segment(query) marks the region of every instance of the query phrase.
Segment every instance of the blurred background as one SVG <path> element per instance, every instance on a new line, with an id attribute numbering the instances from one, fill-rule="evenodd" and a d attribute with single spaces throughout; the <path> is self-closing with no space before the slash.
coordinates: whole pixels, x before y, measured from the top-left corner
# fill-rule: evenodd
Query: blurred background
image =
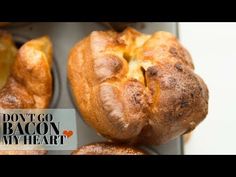
<path id="1" fill-rule="evenodd" d="M 236 154 L 236 23 L 179 23 L 179 29 L 180 39 L 185 47 L 188 49 L 192 56 L 195 66 L 195 70 L 204 80 L 208 86 L 210 99 L 209 100 L 209 112 L 207 118 L 194 130 L 184 148 L 185 154 Z"/>

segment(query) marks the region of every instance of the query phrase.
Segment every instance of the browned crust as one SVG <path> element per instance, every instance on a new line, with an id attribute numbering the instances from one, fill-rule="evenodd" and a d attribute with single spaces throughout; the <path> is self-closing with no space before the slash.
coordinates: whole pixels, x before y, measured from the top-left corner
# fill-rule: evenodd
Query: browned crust
<path id="1" fill-rule="evenodd" d="M 47 151 L 41 150 L 12 150 L 6 151 L 6 150 L 4 151 L 0 150 L 0 155 L 46 155 L 47 153 Z"/>
<path id="2" fill-rule="evenodd" d="M 93 127 L 101 134 L 106 137 L 117 141 L 133 143 L 137 142 L 148 144 L 160 144 L 165 143 L 172 139 L 193 129 L 206 117 L 208 110 L 208 91 L 207 87 L 201 78 L 193 72 L 194 66 L 190 55 L 188 52 L 173 35 L 167 32 L 157 32 L 150 36 L 142 34 L 131 28 L 127 28 L 123 33 L 117 33 L 113 31 L 96 31 L 90 34 L 87 38 L 76 44 L 69 55 L 68 68 L 68 76 L 76 103 L 82 116 L 89 125 Z"/>
<path id="3" fill-rule="evenodd" d="M 142 130 L 140 141 L 149 143 L 151 140 L 155 145 L 155 141 L 161 143 L 165 143 L 169 140 L 174 138 L 182 134 L 189 132 L 195 128 L 207 115 L 208 101 L 208 91 L 206 86 L 199 76 L 193 73 L 193 71 L 184 65 L 177 63 L 175 64 L 169 63 L 162 65 L 157 65 L 153 68 L 149 68 L 147 71 L 148 88 L 153 88 L 158 85 L 160 91 L 159 91 L 156 104 L 152 107 L 149 120 L 149 124 L 152 128 L 148 130 Z M 151 69 L 156 70 L 156 75 L 148 76 Z M 152 93 L 155 94 L 155 89 Z"/>
<path id="4" fill-rule="evenodd" d="M 97 143 L 86 145 L 81 147 L 77 150 L 73 152 L 72 151 L 72 155 L 147 155 L 147 153 L 142 150 L 135 148 L 135 147 L 118 144 L 117 144 L 106 142 L 102 143 Z"/>
<path id="5" fill-rule="evenodd" d="M 4 150 L 2 149 L 0 149 L 0 155 L 45 155 L 49 152 L 48 151 L 39 146 L 31 146 L 25 147 L 25 150 L 17 150 L 15 149 L 19 149 L 23 148 L 21 146 L 23 145 L 12 145 L 8 147 L 6 146 Z"/>

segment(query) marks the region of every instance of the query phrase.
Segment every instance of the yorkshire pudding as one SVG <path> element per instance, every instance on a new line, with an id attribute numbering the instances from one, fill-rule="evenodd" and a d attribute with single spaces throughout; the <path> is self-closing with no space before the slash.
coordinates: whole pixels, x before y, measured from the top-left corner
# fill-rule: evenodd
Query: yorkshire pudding
<path id="1" fill-rule="evenodd" d="M 24 148 L 24 150 L 15 150 L 18 149 L 16 148 L 21 149 L 23 145 L 12 145 L 8 146 L 4 146 L 4 151 L 1 147 L 0 150 L 0 155 L 45 155 L 49 152 L 46 150 L 45 150 L 38 146 L 34 146 L 32 145 Z"/>
<path id="2" fill-rule="evenodd" d="M 103 142 L 105 143 L 97 143 L 86 145 L 81 147 L 77 150 L 73 152 L 72 151 L 72 155 L 148 155 L 143 151 L 138 149 L 130 146 L 122 145 L 115 144 L 107 142 Z"/>
<path id="3" fill-rule="evenodd" d="M 110 139 L 123 142 L 134 143 L 152 144 L 156 145 L 164 143 L 194 129 L 206 116 L 208 112 L 208 91 L 207 87 L 203 81 L 198 75 L 194 73 L 194 66 L 190 55 L 187 51 L 172 34 L 163 31 L 157 32 L 152 35 L 143 34 L 131 28 L 128 28 L 121 33 L 113 31 L 95 31 L 74 46 L 70 53 L 68 63 L 68 76 L 75 101 L 84 120 L 91 126 L 95 128 L 97 132 Z"/>
<path id="4" fill-rule="evenodd" d="M 0 31 L 0 68 L 4 68 L 4 73 L 0 72 L 1 76 L 0 80 L 2 80 L 2 88 L 0 88 L 0 108 L 8 109 L 33 108 L 44 108 L 48 107 L 52 94 L 52 77 L 51 73 L 52 57 L 52 45 L 50 39 L 46 36 L 26 42 L 18 51 L 15 47 L 10 34 L 6 32 Z M 14 63 L 12 65 L 11 63 L 13 59 Z"/>
<path id="5" fill-rule="evenodd" d="M 12 37 L 8 32 L 4 31 L 0 31 L 0 89 L 4 86 L 9 76 L 10 70 L 15 59 L 16 58 L 17 50 L 12 39 Z"/>

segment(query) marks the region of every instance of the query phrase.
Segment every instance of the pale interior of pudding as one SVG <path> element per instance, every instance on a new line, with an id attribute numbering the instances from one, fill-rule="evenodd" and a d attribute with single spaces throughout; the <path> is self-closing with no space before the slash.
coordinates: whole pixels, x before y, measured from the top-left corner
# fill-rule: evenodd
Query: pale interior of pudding
<path id="1" fill-rule="evenodd" d="M 135 59 L 131 59 L 129 62 L 129 67 L 128 78 L 130 78 L 135 79 L 139 81 L 145 85 L 145 73 L 148 67 L 149 67 L 153 65 L 151 61 L 143 61 Z"/>
<path id="2" fill-rule="evenodd" d="M 151 36 L 149 35 L 143 35 L 141 36 L 136 38 L 136 39 L 132 47 L 131 46 L 131 51 L 129 52 L 129 56 L 125 58 L 128 60 L 129 67 L 129 71 L 127 77 L 129 78 L 136 79 L 145 85 L 145 73 L 148 67 L 153 66 L 153 62 L 150 60 L 143 60 L 143 59 L 138 57 L 138 53 L 141 49 L 141 48 L 144 44 Z"/>

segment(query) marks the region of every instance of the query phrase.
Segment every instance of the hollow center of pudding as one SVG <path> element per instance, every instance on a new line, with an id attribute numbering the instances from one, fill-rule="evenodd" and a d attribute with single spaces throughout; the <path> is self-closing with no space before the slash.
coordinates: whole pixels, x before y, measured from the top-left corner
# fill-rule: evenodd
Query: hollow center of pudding
<path id="1" fill-rule="evenodd" d="M 150 60 L 145 60 L 139 56 L 138 57 L 138 52 L 139 54 L 141 48 L 144 44 L 150 37 L 150 35 L 141 35 L 141 36 L 136 38 L 132 44 L 130 46 L 127 53 L 124 54 L 125 59 L 127 60 L 129 69 L 127 77 L 130 79 L 135 79 L 146 85 L 145 77 L 145 73 L 148 68 L 152 66 L 153 66 L 153 62 Z"/>
<path id="2" fill-rule="evenodd" d="M 148 67 L 153 66 L 153 63 L 150 61 L 143 61 L 135 59 L 131 59 L 129 62 L 129 67 L 128 78 L 135 79 L 139 81 L 145 85 L 146 85 L 145 77 L 145 73 Z"/>

